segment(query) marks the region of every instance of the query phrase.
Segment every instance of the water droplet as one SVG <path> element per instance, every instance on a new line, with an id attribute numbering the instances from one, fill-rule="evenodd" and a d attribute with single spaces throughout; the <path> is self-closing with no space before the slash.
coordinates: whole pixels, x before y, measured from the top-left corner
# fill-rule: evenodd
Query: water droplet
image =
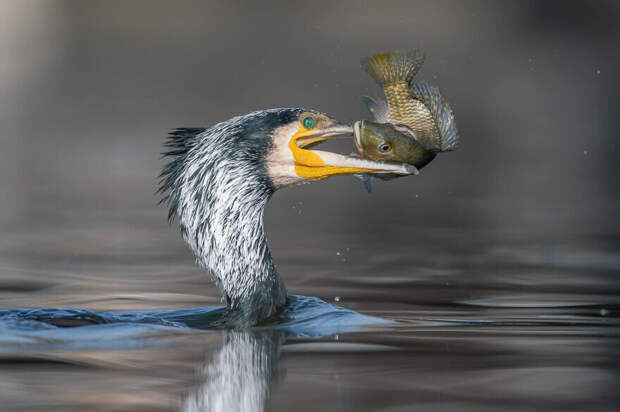
<path id="1" fill-rule="evenodd" d="M 335 302 L 340 302 L 341 298 L 340 296 L 335 296 L 334 299 Z"/>
<path id="2" fill-rule="evenodd" d="M 341 252 L 337 251 L 339 252 L 336 252 L 336 255 L 339 256 L 341 255 Z"/>
<path id="3" fill-rule="evenodd" d="M 528 58 L 528 62 L 530 66 L 529 70 L 534 71 L 535 69 L 535 56 L 532 56 Z"/>

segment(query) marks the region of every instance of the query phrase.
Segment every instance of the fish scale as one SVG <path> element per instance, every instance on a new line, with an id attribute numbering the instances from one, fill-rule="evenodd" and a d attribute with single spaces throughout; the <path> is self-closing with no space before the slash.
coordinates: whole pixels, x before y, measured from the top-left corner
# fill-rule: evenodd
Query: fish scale
<path id="1" fill-rule="evenodd" d="M 432 114 L 428 108 L 419 100 L 412 98 L 410 88 L 408 84 L 402 82 L 397 84 L 385 86 L 384 90 L 388 106 L 388 122 L 396 124 L 403 124 L 411 128 L 416 134 L 420 143 L 429 148 L 435 147 L 441 139 L 439 132 L 434 123 Z"/>

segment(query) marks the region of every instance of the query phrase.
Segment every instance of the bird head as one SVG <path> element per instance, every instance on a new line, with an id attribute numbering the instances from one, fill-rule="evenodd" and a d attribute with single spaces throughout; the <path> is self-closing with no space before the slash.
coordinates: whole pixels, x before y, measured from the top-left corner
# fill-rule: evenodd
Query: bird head
<path id="1" fill-rule="evenodd" d="M 219 196 L 228 203 L 235 204 L 225 194 L 230 193 L 252 199 L 254 195 L 267 196 L 278 188 L 325 179 L 333 176 L 364 173 L 405 175 L 418 173 L 414 166 L 403 163 L 376 161 L 313 149 L 320 143 L 332 138 L 352 134 L 354 129 L 351 125 L 339 122 L 326 114 L 306 109 L 290 108 L 264 110 L 233 118 L 207 128 L 176 129 L 169 137 L 166 146 L 169 150 L 162 154 L 172 159 L 162 171 L 159 191 L 165 195 L 164 200 L 170 200 L 170 219 L 184 210 L 208 210 Z"/>

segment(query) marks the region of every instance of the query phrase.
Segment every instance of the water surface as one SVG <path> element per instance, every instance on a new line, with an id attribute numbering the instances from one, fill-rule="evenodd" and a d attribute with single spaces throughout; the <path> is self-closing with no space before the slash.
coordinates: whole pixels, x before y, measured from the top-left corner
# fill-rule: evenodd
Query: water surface
<path id="1" fill-rule="evenodd" d="M 2 306 L 0 313 L 0 393 L 4 410 L 263 410 L 433 410 L 440 408 L 467 410 L 613 410 L 618 400 L 620 327 L 617 273 L 620 263 L 609 238 L 595 238 L 596 249 L 566 236 L 556 240 L 487 242 L 481 234 L 465 248 L 454 245 L 454 233 L 419 230 L 416 251 L 405 251 L 415 243 L 403 243 L 366 253 L 354 236 L 341 235 L 342 251 L 327 258 L 322 250 L 279 249 L 277 254 L 290 291 L 305 290 L 321 298 L 293 297 L 293 305 L 275 321 L 249 331 L 209 330 L 209 324 L 222 310 L 215 290 L 187 256 L 182 244 L 160 262 L 155 257 L 161 253 L 150 243 L 121 251 L 101 248 L 98 256 L 69 258 L 71 252 L 40 233 L 14 233 L 3 241 Z M 45 245 L 54 250 L 24 250 L 28 260 L 10 263 L 20 242 Z M 172 230 L 164 225 L 142 225 L 150 240 Z M 106 242 L 101 234 L 90 240 L 96 246 Z M 288 279 L 286 273 L 299 271 L 307 275 Z M 58 228 L 52 237 L 69 236 Z"/>

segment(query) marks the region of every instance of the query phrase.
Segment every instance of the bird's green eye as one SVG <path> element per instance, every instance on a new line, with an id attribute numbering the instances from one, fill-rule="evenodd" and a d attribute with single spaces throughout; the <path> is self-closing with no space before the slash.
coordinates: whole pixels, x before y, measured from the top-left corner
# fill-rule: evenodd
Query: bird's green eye
<path id="1" fill-rule="evenodd" d="M 307 130 L 312 129 L 315 125 L 315 121 L 313 117 L 309 116 L 307 116 L 302 120 L 302 124 Z"/>

